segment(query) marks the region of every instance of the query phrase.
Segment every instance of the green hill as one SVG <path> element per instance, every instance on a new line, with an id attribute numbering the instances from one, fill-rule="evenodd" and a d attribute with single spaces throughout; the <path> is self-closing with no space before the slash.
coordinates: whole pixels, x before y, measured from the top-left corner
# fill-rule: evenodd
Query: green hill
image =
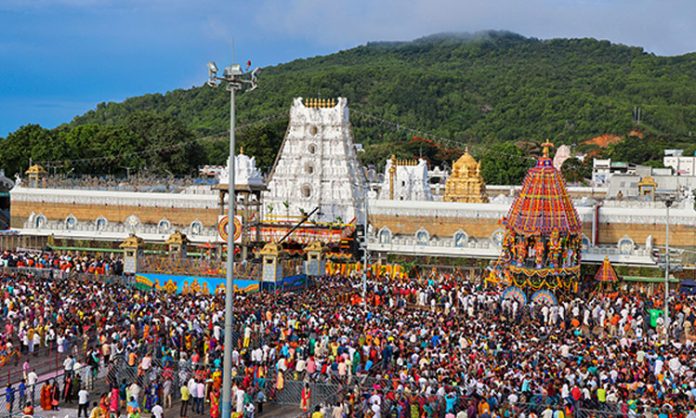
<path id="1" fill-rule="evenodd" d="M 693 146 L 696 142 L 696 53 L 671 57 L 656 56 L 641 49 L 590 39 L 532 39 L 505 32 L 488 32 L 472 35 L 450 34 L 435 35 L 410 42 L 377 42 L 325 56 L 302 59 L 262 70 L 257 91 L 238 96 L 238 121 L 241 141 L 249 154 L 257 154 L 264 169 L 271 164 L 287 124 L 287 111 L 293 97 L 348 97 L 356 141 L 367 146 L 363 158 L 368 162 L 378 162 L 393 152 L 403 155 L 423 153 L 435 162 L 452 158 L 466 143 L 481 155 L 493 144 L 551 139 L 558 143 L 579 144 L 591 137 L 606 133 L 624 135 L 635 127 L 631 114 L 636 105 L 642 109 L 640 128 L 652 148 L 645 159 L 655 159 L 664 147 Z M 75 167 L 75 172 L 116 172 L 124 164 L 180 174 L 186 173 L 202 162 L 221 163 L 226 152 L 224 134 L 228 124 L 228 92 L 206 86 L 132 98 L 120 103 L 104 103 L 62 127 L 44 132 L 33 126 L 28 139 L 21 129 L 7 137 L 16 144 L 0 150 L 0 167 L 4 165 L 9 173 L 20 169 L 19 162 L 29 154 L 36 160 L 76 160 L 63 165 Z M 450 149 L 409 140 L 414 134 L 426 138 L 447 138 Z M 96 146 L 90 138 L 102 135 L 109 147 Z M 69 154 L 60 150 L 65 141 L 71 142 Z M 105 156 L 99 164 L 87 160 Z"/>

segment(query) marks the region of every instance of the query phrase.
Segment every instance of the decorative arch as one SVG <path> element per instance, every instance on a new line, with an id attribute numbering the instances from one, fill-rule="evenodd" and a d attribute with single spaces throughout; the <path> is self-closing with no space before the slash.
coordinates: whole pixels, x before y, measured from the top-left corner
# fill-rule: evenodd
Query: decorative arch
<path id="1" fill-rule="evenodd" d="M 76 229 L 75 228 L 77 224 L 77 218 L 73 215 L 71 214 L 66 217 L 64 224 L 65 224 L 65 229 L 70 230 Z"/>
<path id="2" fill-rule="evenodd" d="M 168 219 L 164 218 L 158 222 L 158 226 L 157 229 L 159 234 L 164 234 L 170 231 L 171 227 L 171 223 Z"/>
<path id="3" fill-rule="evenodd" d="M 106 228 L 108 224 L 108 220 L 103 216 L 99 216 L 95 221 L 95 227 L 97 231 L 104 231 Z"/>
<path id="4" fill-rule="evenodd" d="M 415 234 L 415 237 L 417 245 L 428 245 L 430 240 L 430 235 L 428 231 L 424 228 L 420 228 Z"/>
<path id="5" fill-rule="evenodd" d="M 505 236 L 505 232 L 502 228 L 498 228 L 491 234 L 490 239 L 493 244 L 498 247 L 501 247 Z"/>
<path id="6" fill-rule="evenodd" d="M 131 233 L 135 233 L 136 232 L 140 225 L 140 219 L 135 215 L 131 215 L 126 218 L 124 223 L 125 223 L 126 230 Z"/>
<path id="7" fill-rule="evenodd" d="M 196 235 L 201 235 L 203 231 L 203 225 L 201 221 L 199 220 L 194 220 L 190 225 L 190 234 L 195 236 Z"/>
<path id="8" fill-rule="evenodd" d="M 34 217 L 33 224 L 34 228 L 37 229 L 41 229 L 45 227 L 47 223 L 47 219 L 46 216 L 41 213 Z"/>
<path id="9" fill-rule="evenodd" d="M 625 235 L 618 241 L 617 246 L 618 249 L 621 254 L 629 254 L 634 250 L 635 246 L 635 242 L 627 235 Z"/>
<path id="10" fill-rule="evenodd" d="M 392 240 L 392 234 L 391 230 L 387 227 L 384 227 L 379 230 L 378 235 L 378 240 L 380 244 L 390 244 Z"/>
<path id="11" fill-rule="evenodd" d="M 468 243 L 469 239 L 469 235 L 464 231 L 460 229 L 453 234 L 453 246 L 457 248 L 461 248 L 466 246 Z"/>

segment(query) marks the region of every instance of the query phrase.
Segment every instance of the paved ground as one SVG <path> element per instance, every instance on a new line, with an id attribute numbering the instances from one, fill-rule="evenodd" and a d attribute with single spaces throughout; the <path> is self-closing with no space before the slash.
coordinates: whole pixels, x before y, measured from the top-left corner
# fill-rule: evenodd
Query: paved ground
<path id="1" fill-rule="evenodd" d="M 265 404 L 263 414 L 257 414 L 257 418 L 296 418 L 301 412 L 299 407 L 285 405 Z M 58 411 L 43 411 L 39 407 L 34 416 L 36 418 L 76 418 L 78 411 L 76 408 L 62 408 Z M 179 405 L 177 404 L 170 409 L 165 411 L 164 418 L 179 418 Z M 206 409 L 206 415 L 199 415 L 189 414 L 189 418 L 205 418 L 209 417 L 209 409 Z M 150 414 L 143 414 L 144 418 L 150 417 Z M 91 413 L 91 405 L 89 410 Z"/>
<path id="2" fill-rule="evenodd" d="M 263 414 L 256 414 L 256 418 L 295 418 L 301 413 L 300 406 L 271 404 L 268 403 L 264 405 Z M 180 418 L 179 411 L 180 413 L 180 402 L 173 402 L 172 408 L 165 410 L 164 418 Z M 205 418 L 209 417 L 209 404 L 206 403 L 205 408 L 205 414 L 201 415 L 191 413 L 189 408 L 188 418 Z M 71 418 L 77 416 L 75 411 L 75 415 L 71 415 Z M 59 418 L 63 417 L 55 417 Z"/>

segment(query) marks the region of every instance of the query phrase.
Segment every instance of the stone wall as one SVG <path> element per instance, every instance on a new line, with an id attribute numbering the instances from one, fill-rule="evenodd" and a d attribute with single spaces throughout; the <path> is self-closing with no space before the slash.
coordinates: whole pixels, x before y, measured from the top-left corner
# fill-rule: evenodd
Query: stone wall
<path id="1" fill-rule="evenodd" d="M 497 219 L 483 218 L 477 219 L 456 217 L 434 217 L 428 218 L 412 216 L 401 216 L 370 214 L 370 223 L 376 232 L 386 227 L 395 235 L 414 236 L 419 229 L 424 228 L 428 231 L 431 237 L 451 237 L 459 230 L 466 232 L 470 238 L 487 239 L 498 229 L 502 228 Z M 615 245 L 623 238 L 627 236 L 640 246 L 644 246 L 648 236 L 652 235 L 656 246 L 665 246 L 665 225 L 653 223 L 647 224 L 609 223 L 602 222 L 599 226 L 599 245 Z M 696 225 L 670 225 L 670 245 L 683 248 L 696 247 Z M 592 233 L 592 224 L 586 221 L 583 225 L 583 232 L 590 240 Z"/>
<path id="2" fill-rule="evenodd" d="M 198 220 L 202 222 L 205 227 L 216 226 L 219 209 L 215 208 L 208 209 L 200 208 L 171 208 L 118 205 L 104 205 L 32 202 L 13 201 L 11 208 L 11 222 L 13 228 L 22 228 L 32 212 L 36 214 L 42 213 L 49 220 L 63 220 L 72 214 L 80 222 L 96 221 L 98 217 L 103 216 L 111 223 L 122 223 L 130 214 L 138 217 L 142 223 L 156 224 L 163 219 L 169 220 L 172 225 L 185 227 L 190 225 L 193 221 Z"/>

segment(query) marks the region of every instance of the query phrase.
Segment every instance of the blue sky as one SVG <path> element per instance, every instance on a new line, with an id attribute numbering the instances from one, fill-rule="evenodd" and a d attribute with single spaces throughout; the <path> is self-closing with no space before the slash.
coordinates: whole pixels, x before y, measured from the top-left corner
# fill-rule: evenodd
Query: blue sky
<path id="1" fill-rule="evenodd" d="M 696 51 L 696 1 L 684 0 L 307 0 L 0 0 L 0 137 L 25 124 L 35 122 L 51 128 L 105 101 L 119 101 L 131 96 L 188 87 L 202 83 L 206 77 L 205 63 L 212 58 L 221 66 L 231 61 L 233 48 L 237 62 L 251 59 L 255 66 L 273 65 L 297 58 L 325 54 L 375 40 L 407 40 L 439 32 L 452 31 L 470 32 L 488 29 L 503 29 L 534 37 L 593 37 L 638 46 L 660 55 L 671 55 Z"/>

